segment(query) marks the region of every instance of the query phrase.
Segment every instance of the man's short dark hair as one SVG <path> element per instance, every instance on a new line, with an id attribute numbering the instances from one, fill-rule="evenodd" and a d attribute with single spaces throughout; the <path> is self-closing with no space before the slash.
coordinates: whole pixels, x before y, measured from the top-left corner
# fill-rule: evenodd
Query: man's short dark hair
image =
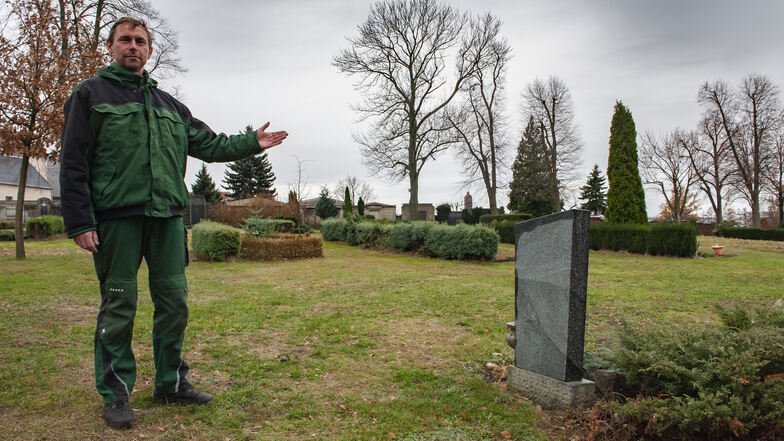
<path id="1" fill-rule="evenodd" d="M 125 24 L 129 24 L 133 30 L 137 27 L 142 27 L 145 31 L 147 35 L 148 41 L 148 46 L 152 48 L 153 41 L 153 37 L 151 32 L 147 26 L 146 22 L 142 19 L 131 17 L 126 16 L 120 18 L 112 25 L 107 41 L 112 43 L 115 35 L 116 28 L 120 25 Z"/>

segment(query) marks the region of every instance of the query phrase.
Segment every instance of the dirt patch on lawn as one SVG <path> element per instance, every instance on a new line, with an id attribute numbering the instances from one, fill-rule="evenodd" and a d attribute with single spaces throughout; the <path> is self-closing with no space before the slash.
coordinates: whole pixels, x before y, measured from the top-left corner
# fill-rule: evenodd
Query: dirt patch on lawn
<path id="1" fill-rule="evenodd" d="M 388 351 L 402 359 L 416 361 L 418 365 L 430 368 L 443 368 L 460 365 L 459 357 L 454 356 L 454 350 L 465 344 L 471 335 L 466 328 L 459 326 L 450 326 L 437 319 L 413 318 L 404 318 L 399 320 L 385 323 L 379 330 L 379 349 Z"/>

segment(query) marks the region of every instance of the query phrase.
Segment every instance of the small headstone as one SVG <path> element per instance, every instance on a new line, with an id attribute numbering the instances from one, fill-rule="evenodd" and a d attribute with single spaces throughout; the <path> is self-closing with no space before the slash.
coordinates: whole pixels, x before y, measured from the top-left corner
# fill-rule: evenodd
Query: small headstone
<path id="1" fill-rule="evenodd" d="M 515 338 L 515 369 L 509 375 L 510 387 L 520 389 L 522 393 L 547 408 L 559 408 L 582 405 L 593 397 L 594 383 L 583 379 L 583 359 L 588 260 L 588 239 L 590 212 L 583 210 L 571 210 L 518 223 L 515 228 L 516 253 Z"/>

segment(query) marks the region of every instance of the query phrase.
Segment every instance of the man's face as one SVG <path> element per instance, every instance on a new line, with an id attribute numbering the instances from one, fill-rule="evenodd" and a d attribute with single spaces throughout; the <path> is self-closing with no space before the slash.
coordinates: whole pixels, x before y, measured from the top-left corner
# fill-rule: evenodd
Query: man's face
<path id="1" fill-rule="evenodd" d="M 115 28 L 114 40 L 106 43 L 112 57 L 120 68 L 139 75 L 143 73 L 144 67 L 152 52 L 146 32 L 144 28 L 140 26 L 132 27 L 129 23 L 124 23 Z"/>

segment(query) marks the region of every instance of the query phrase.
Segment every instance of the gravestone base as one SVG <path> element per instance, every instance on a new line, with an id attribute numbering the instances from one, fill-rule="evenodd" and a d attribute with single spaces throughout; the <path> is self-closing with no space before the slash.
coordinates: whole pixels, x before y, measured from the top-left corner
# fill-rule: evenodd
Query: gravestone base
<path id="1" fill-rule="evenodd" d="M 507 366 L 507 386 L 547 410 L 565 410 L 571 408 L 584 408 L 589 406 L 597 399 L 594 381 L 586 380 L 566 382 L 512 366 Z"/>

